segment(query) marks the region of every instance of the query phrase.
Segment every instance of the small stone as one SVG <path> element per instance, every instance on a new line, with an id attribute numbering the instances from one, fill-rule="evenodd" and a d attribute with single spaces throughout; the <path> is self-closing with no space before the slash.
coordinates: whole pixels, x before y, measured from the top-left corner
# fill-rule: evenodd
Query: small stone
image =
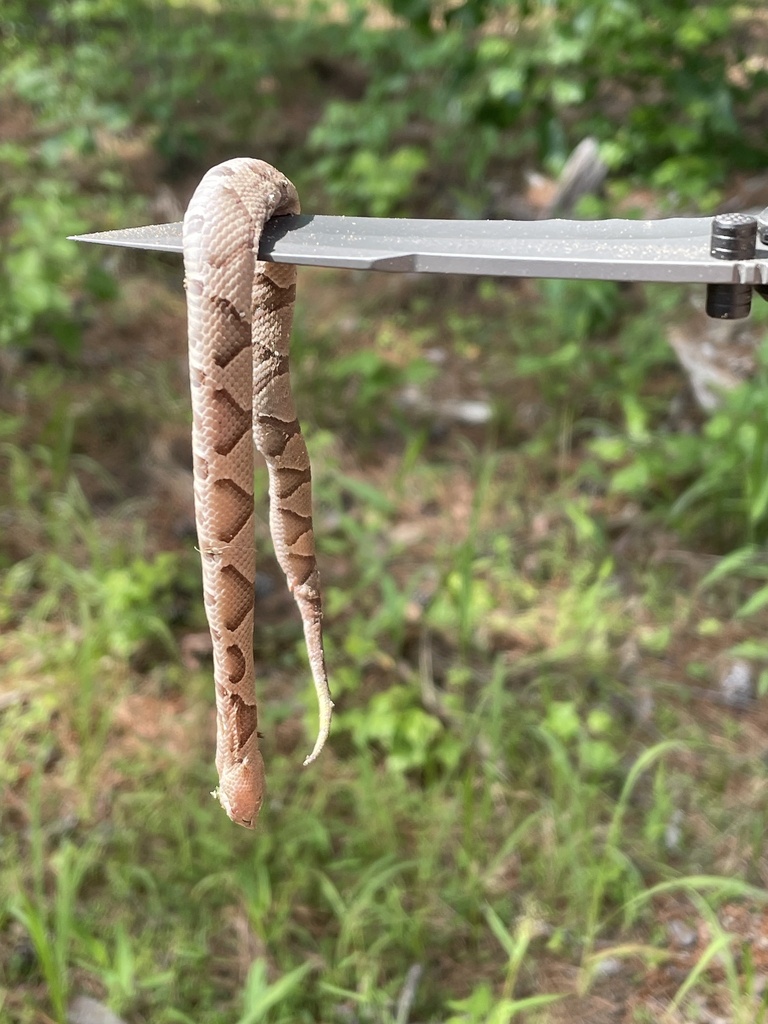
<path id="1" fill-rule="evenodd" d="M 720 676 L 719 683 L 720 689 L 725 702 L 728 706 L 738 708 L 746 708 L 754 697 L 754 673 L 751 664 L 743 659 L 735 659 L 727 664 Z"/>
<path id="2" fill-rule="evenodd" d="M 667 850 L 672 851 L 678 850 L 681 844 L 682 836 L 682 826 L 683 815 L 680 810 L 675 810 L 671 816 L 664 833 L 664 842 Z"/>
<path id="3" fill-rule="evenodd" d="M 489 402 L 482 400 L 445 400 L 437 404 L 438 411 L 449 420 L 472 425 L 482 425 L 492 420 L 493 410 Z"/>
<path id="4" fill-rule="evenodd" d="M 126 1023 L 100 1002 L 87 996 L 78 996 L 71 1003 L 68 1012 L 68 1024 L 124 1024 Z"/>
<path id="5" fill-rule="evenodd" d="M 669 938 L 673 945 L 682 948 L 688 948 L 695 945 L 698 937 L 697 931 L 680 919 L 672 919 L 667 926 L 667 930 Z"/>
<path id="6" fill-rule="evenodd" d="M 447 352 L 445 349 L 438 347 L 430 347 L 425 350 L 424 354 L 426 359 L 430 362 L 436 365 L 443 365 L 447 360 Z"/>
<path id="7" fill-rule="evenodd" d="M 596 964 L 594 971 L 594 977 L 596 981 L 606 980 L 615 976 L 622 970 L 623 964 L 619 958 L 615 957 L 605 957 Z"/>

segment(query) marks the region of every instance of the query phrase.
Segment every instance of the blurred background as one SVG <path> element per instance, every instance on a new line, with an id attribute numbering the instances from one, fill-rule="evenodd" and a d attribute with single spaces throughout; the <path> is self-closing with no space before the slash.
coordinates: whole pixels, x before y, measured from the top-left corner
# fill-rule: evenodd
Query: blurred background
<path id="1" fill-rule="evenodd" d="M 768 15 L 760 2 L 649 0 L 335 0 L 3 0 L 0 24 L 0 1019 L 23 1024 L 186 1024 L 316 1022 L 350 1024 L 758 1021 L 766 1019 L 768 691 L 768 305 L 756 298 L 751 319 L 728 324 L 705 319 L 703 288 L 407 276 L 301 269 L 293 357 L 296 397 L 312 457 L 329 665 L 337 709 L 330 746 L 312 769 L 301 769 L 317 716 L 299 622 L 268 540 L 265 473 L 257 471 L 257 660 L 269 795 L 255 834 L 232 826 L 215 801 L 213 682 L 192 517 L 184 297 L 180 257 L 75 245 L 71 233 L 178 220 L 206 168 L 233 155 L 260 156 L 295 180 L 306 212 L 462 218 L 644 217 L 755 209 L 768 205 Z"/>

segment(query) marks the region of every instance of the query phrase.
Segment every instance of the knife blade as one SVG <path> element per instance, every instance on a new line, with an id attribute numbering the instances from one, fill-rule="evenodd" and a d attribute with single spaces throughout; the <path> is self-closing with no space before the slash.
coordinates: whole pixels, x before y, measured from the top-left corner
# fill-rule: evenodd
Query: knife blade
<path id="1" fill-rule="evenodd" d="M 581 221 L 559 219 L 535 221 L 443 220 L 304 215 L 275 218 L 265 227 L 258 258 L 301 265 L 398 272 L 683 283 L 768 284 L 768 245 L 760 242 L 754 259 L 730 261 L 714 258 L 709 253 L 712 217 L 647 220 L 613 219 Z M 77 241 L 180 253 L 182 249 L 182 224 L 173 223 L 70 236 Z"/>

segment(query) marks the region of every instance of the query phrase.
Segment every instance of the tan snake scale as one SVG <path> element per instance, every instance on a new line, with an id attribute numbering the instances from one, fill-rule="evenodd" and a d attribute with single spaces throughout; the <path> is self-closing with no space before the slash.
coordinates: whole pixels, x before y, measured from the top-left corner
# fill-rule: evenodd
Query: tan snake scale
<path id="1" fill-rule="evenodd" d="M 192 405 L 195 514 L 202 565 L 205 608 L 212 637 L 217 716 L 218 798 L 232 821 L 253 828 L 264 796 L 264 768 L 260 750 L 253 650 L 255 564 L 254 529 L 254 447 L 262 454 L 268 467 L 271 533 L 276 556 L 299 608 L 320 711 L 319 734 L 305 765 L 317 758 L 328 736 L 332 709 L 323 650 L 321 597 L 313 534 L 310 462 L 294 406 L 289 379 L 289 343 L 295 298 L 296 266 L 256 260 L 262 228 L 271 217 L 299 213 L 299 201 L 294 186 L 284 175 L 262 161 L 239 157 L 210 169 L 197 187 L 184 218 L 183 242 L 188 314 L 189 352 Z"/>

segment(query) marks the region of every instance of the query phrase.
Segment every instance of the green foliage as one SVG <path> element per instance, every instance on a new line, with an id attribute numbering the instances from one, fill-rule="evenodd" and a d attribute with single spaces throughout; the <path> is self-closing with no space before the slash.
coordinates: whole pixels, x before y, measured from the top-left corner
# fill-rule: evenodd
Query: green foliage
<path id="1" fill-rule="evenodd" d="M 7 232 L 5 258 L 0 269 L 0 346 L 28 346 L 35 336 L 50 336 L 61 349 L 72 354 L 80 342 L 79 319 L 75 312 L 78 299 L 101 300 L 115 295 L 115 282 L 98 261 L 67 240 L 67 235 L 83 231 L 104 201 L 84 196 L 80 190 L 81 166 L 92 158 L 99 131 L 122 131 L 127 121 L 112 106 L 95 102 L 91 88 L 73 83 L 69 63 L 60 58 L 48 62 L 49 51 L 29 31 L 29 7 L 0 15 L 0 38 L 4 40 L 6 57 L 0 69 L 0 94 L 8 111 L 23 126 L 30 121 L 35 128 L 21 127 L 18 140 L 12 137 L 0 146 L 0 202 Z M 119 192 L 124 179 L 105 162 L 97 173 L 97 181 L 106 198 Z"/>
<path id="2" fill-rule="evenodd" d="M 584 777 L 599 780 L 614 773 L 620 766 L 620 753 L 616 745 L 606 737 L 613 728 L 613 721 L 608 713 L 600 709 L 592 710 L 582 725 L 575 703 L 571 701 L 552 701 L 548 706 L 546 718 L 541 728 L 561 742 L 567 749 L 573 746 L 579 771 Z"/>
<path id="3" fill-rule="evenodd" d="M 749 37 L 739 29 L 748 11 L 734 0 L 693 7 L 656 0 L 639 14 L 636 5 L 620 0 L 563 0 L 555 5 L 524 0 L 472 0 L 450 7 L 425 0 L 390 0 L 391 11 L 406 21 L 406 26 L 369 35 L 358 29 L 360 58 L 372 69 L 363 98 L 330 105 L 311 137 L 320 176 L 354 213 L 367 193 L 377 210 L 399 210 L 409 202 L 408 177 L 376 178 L 374 168 L 399 153 L 413 172 L 422 156 L 424 168 L 448 168 L 447 184 L 478 214 L 487 200 L 488 167 L 527 152 L 532 163 L 558 169 L 572 147 L 586 135 L 596 136 L 615 174 L 642 174 L 677 203 L 709 204 L 731 160 L 758 168 L 765 160 L 765 143 L 754 117 L 743 131 L 753 92 L 766 84 L 766 70 L 749 62 Z M 735 64 L 741 69 L 738 76 L 728 73 Z M 343 188 L 352 166 L 352 184 Z M 425 187 L 433 175 L 424 173 Z"/>
<path id="4" fill-rule="evenodd" d="M 24 926 L 34 948 L 47 988 L 55 1020 L 60 1024 L 66 1024 L 68 999 L 70 991 L 70 974 L 78 932 L 76 913 L 78 892 L 91 865 L 91 858 L 88 851 L 79 850 L 69 843 L 64 844 L 49 860 L 55 878 L 53 894 L 49 900 L 45 890 L 43 853 L 39 819 L 34 837 L 34 894 L 30 896 L 22 891 L 10 903 L 9 912 Z"/>
<path id="5" fill-rule="evenodd" d="M 382 421 L 394 419 L 392 402 L 399 390 L 409 385 L 425 383 L 434 375 L 434 369 L 422 359 L 413 359 L 404 366 L 397 366 L 386 353 L 385 346 L 378 345 L 369 349 L 357 351 L 348 355 L 340 355 L 328 361 L 313 380 L 313 392 L 323 388 L 330 395 L 335 395 L 337 404 L 342 399 L 345 414 L 355 421 L 364 441 L 380 432 Z"/>
<path id="6" fill-rule="evenodd" d="M 25 606 L 30 619 L 40 622 L 68 613 L 77 624 L 77 640 L 60 646 L 56 656 L 64 662 L 83 655 L 87 663 L 107 655 L 127 659 L 152 638 L 172 649 L 173 643 L 167 624 L 172 590 L 178 574 L 178 558 L 169 552 L 162 552 L 150 562 L 128 552 L 140 546 L 140 530 L 124 545 L 116 545 L 101 535 L 77 477 L 72 473 L 66 441 L 64 450 L 38 445 L 29 454 L 7 443 L 0 449 L 11 483 L 11 501 L 26 514 L 28 529 L 39 519 L 42 549 L 24 559 L 17 560 L 5 575 L 0 588 L 0 621 L 13 619 L 16 609 Z M 46 472 L 46 483 L 40 488 L 42 467 Z M 71 433 L 65 432 L 59 436 L 71 439 Z"/>
<path id="7" fill-rule="evenodd" d="M 173 982 L 173 971 L 166 969 L 156 969 L 152 959 L 142 944 L 141 937 L 129 934 L 124 921 L 117 921 L 111 935 L 88 932 L 79 936 L 77 963 L 79 967 L 97 975 L 106 990 L 106 1003 L 117 1013 L 128 1011 L 143 993 L 165 988 Z"/>
<path id="8" fill-rule="evenodd" d="M 424 0 L 391 3 L 397 24 L 371 27 L 362 0 L 348 0 L 341 22 L 294 16 L 289 6 L 278 15 L 242 0 L 221 3 L 209 20 L 191 16 L 186 5 L 134 0 L 84 0 L 52 3 L 41 19 L 33 7 L 15 1 L 5 5 L 0 27 L 6 57 L 0 75 L 0 93 L 34 119 L 41 136 L 6 142 L 0 150 L 3 198 L 13 225 L 0 302 L 0 344 L 28 344 L 33 328 L 48 330 L 58 344 L 71 349 L 79 338 L 72 297 L 80 293 L 99 301 L 115 288 L 98 258 L 65 242 L 66 233 L 127 221 L 125 152 L 158 153 L 171 168 L 200 162 L 204 150 L 260 150 L 258 141 L 297 100 L 313 106 L 312 131 L 298 141 L 286 169 L 328 197 L 340 212 L 386 215 L 399 211 L 484 213 L 488 203 L 490 178 L 514 164 L 558 170 L 573 145 L 589 133 L 597 138 L 616 178 L 641 175 L 675 204 L 710 204 L 728 166 L 762 167 L 767 153 L 754 100 L 767 78 L 760 60 L 750 60 L 749 8 L 730 0 L 694 7 L 657 0 L 639 17 L 634 5 L 619 0 L 543 3 L 515 0 L 471 0 L 450 8 Z M 350 81 L 317 103 L 329 53 L 351 68 Z M 76 189 L 85 174 L 92 185 L 86 202 Z"/>
<path id="9" fill-rule="evenodd" d="M 264 960 L 256 960 L 249 971 L 243 995 L 244 1012 L 238 1020 L 238 1024 L 256 1024 L 267 1019 L 276 1022 L 295 1020 L 296 1009 L 292 1009 L 292 1003 L 297 1004 L 303 991 L 302 984 L 307 974 L 312 970 L 312 963 L 304 963 L 285 974 L 276 981 L 269 983 L 267 976 L 267 969 Z M 279 1011 L 276 1015 L 269 1012 L 274 1008 Z"/>
<path id="10" fill-rule="evenodd" d="M 267 598 L 258 627 L 262 733 L 270 787 L 257 837 L 233 829 L 213 800 L 211 671 L 178 664 L 177 644 L 201 629 L 199 574 L 192 540 L 171 553 L 142 489 L 145 450 L 121 429 L 139 419 L 148 437 L 187 409 L 171 334 L 143 347 L 158 293 L 145 288 L 144 264 L 65 243 L 65 234 L 148 219 L 145 200 L 162 179 L 181 196 L 207 164 L 239 151 L 265 156 L 300 180 L 307 210 L 483 214 L 499 181 L 512 193 L 526 170 L 557 172 L 570 148 L 587 133 L 598 136 L 619 196 L 639 181 L 663 204 L 709 205 L 725 174 L 765 164 L 762 38 L 749 36 L 751 7 L 723 0 L 696 6 L 652 0 L 641 16 L 624 0 L 539 2 L 390 0 L 391 22 L 362 2 L 270 6 L 235 0 L 203 5 L 158 0 L 6 1 L 0 14 L 2 106 L 20 119 L 0 147 L 5 261 L 0 299 L 0 341 L 17 352 L 0 397 L 0 564 L 0 750 L 3 838 L 0 844 L 0 1005 L 22 1023 L 66 1018 L 69 997 L 90 990 L 127 1020 L 220 1024 L 229 1021 L 546 1021 L 550 1003 L 569 994 L 539 980 L 541 958 L 588 990 L 607 955 L 653 965 L 669 954 L 653 900 L 684 896 L 710 932 L 710 944 L 673 999 L 682 1013 L 718 961 L 736 1020 L 763 1017 L 754 962 L 736 952 L 712 908 L 727 898 L 758 902 L 760 891 L 701 871 L 759 875 L 766 820 L 755 732 L 735 716 L 699 717 L 687 680 L 715 648 L 765 664 L 767 485 L 764 379 L 738 391 L 699 430 L 672 432 L 668 400 L 680 386 L 662 328 L 679 295 L 595 282 L 465 285 L 366 279 L 364 291 L 329 275 L 312 280 L 293 349 L 312 456 L 336 715 L 331 747 L 311 772 L 299 771 L 292 722 L 303 709 L 308 732 L 317 718 L 297 625 Z M 680 582 L 662 567 L 671 541 L 658 522 L 687 536 L 694 562 L 699 539 L 737 548 Z M 437 404 L 445 393 L 481 397 L 495 413 L 487 426 L 442 420 L 399 401 L 405 391 Z M 77 351 L 82 325 L 103 317 L 99 353 Z M 423 970 L 412 1008 L 401 996 L 415 964 Z M 135 334 L 133 353 L 109 347 L 109 331 Z M 94 461 L 101 456 L 132 471 L 116 480 Z M 131 279 L 130 301 L 111 302 L 121 281 Z M 589 212 L 610 215 L 609 199 Z"/>
<path id="11" fill-rule="evenodd" d="M 355 744 L 363 749 L 375 743 L 385 752 L 387 764 L 394 772 L 439 767 L 455 768 L 463 752 L 463 745 L 445 731 L 438 719 L 429 714 L 422 708 L 413 684 L 409 686 L 390 686 L 371 700 L 364 709 L 348 711 L 343 717 L 342 728 L 348 730 Z"/>
<path id="12" fill-rule="evenodd" d="M 768 416 L 765 399 L 768 376 L 764 360 L 760 372 L 751 380 L 723 396 L 722 403 L 697 433 L 651 429 L 647 416 L 642 415 L 629 422 L 627 433 L 595 439 L 590 446 L 593 453 L 612 470 L 610 487 L 613 492 L 653 502 L 657 509 L 665 508 L 668 521 L 687 536 L 714 537 L 720 543 L 740 545 L 764 540 L 768 534 Z"/>
<path id="13" fill-rule="evenodd" d="M 723 965 L 724 976 L 724 986 L 730 1001 L 730 1019 L 736 1024 L 764 1024 L 768 1013 L 768 995 L 756 981 L 751 949 L 744 953 L 746 970 L 739 964 L 739 954 L 733 949 L 739 939 L 724 929 L 713 908 L 697 893 L 694 902 L 706 923 L 711 937 L 696 966 L 679 986 L 670 1006 L 673 1012 L 686 1005 L 692 993 L 707 986 L 706 972 L 713 960 Z"/>

